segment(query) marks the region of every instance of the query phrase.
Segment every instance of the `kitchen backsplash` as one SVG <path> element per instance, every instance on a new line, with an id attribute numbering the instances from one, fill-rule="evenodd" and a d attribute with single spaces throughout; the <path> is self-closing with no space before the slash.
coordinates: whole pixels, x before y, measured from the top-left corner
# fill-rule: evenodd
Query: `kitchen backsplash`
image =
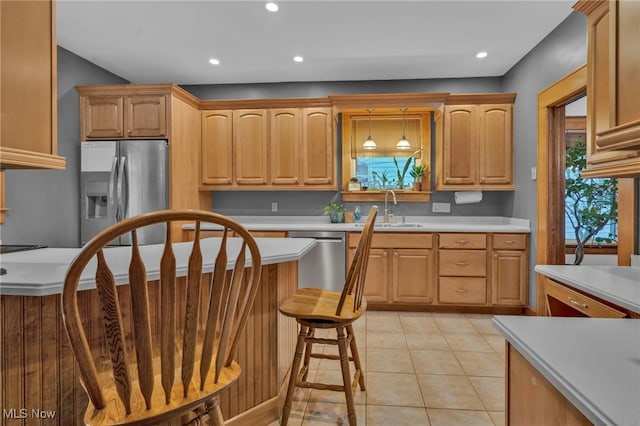
<path id="1" fill-rule="evenodd" d="M 313 191 L 214 191 L 212 204 L 213 210 L 219 213 L 228 215 L 255 216 L 281 215 L 286 216 L 313 216 L 322 215 L 322 208 L 331 201 L 340 202 L 340 195 L 333 191 Z M 513 208 L 513 192 L 484 191 L 482 202 L 474 204 L 455 205 L 453 198 L 453 192 L 434 192 L 431 196 L 431 202 L 425 203 L 399 203 L 391 208 L 396 216 L 420 216 L 441 215 L 464 216 L 509 216 Z M 432 213 L 432 202 L 443 203 L 450 203 L 451 210 L 448 214 Z M 372 204 L 381 206 L 384 202 L 374 203 L 343 203 L 349 211 L 353 211 L 356 205 L 360 205 L 363 212 L 368 211 Z M 277 203 L 277 212 L 272 211 L 273 203 Z"/>

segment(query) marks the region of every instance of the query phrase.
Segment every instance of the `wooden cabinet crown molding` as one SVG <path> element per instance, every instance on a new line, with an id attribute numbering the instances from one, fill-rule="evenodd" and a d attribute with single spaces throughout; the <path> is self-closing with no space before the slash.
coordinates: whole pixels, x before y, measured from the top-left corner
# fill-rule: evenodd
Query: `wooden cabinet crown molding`
<path id="1" fill-rule="evenodd" d="M 445 105 L 485 104 L 514 104 L 517 93 L 479 93 L 477 94 L 451 94 L 446 98 Z"/>
<path id="2" fill-rule="evenodd" d="M 367 108 L 398 108 L 421 107 L 432 107 L 439 110 L 449 95 L 447 92 L 436 92 L 434 93 L 401 93 L 367 94 L 337 95 L 329 95 L 328 98 L 332 105 L 340 109 Z"/>
<path id="3" fill-rule="evenodd" d="M 279 98 L 275 99 L 241 99 L 219 100 L 201 100 L 199 106 L 200 110 L 215 110 L 238 109 L 263 109 L 286 108 L 326 107 L 330 107 L 331 103 L 328 98 Z"/>

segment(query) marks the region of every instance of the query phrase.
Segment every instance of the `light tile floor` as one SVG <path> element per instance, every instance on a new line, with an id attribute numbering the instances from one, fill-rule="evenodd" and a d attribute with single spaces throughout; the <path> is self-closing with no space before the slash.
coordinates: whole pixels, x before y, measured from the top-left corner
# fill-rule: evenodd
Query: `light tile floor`
<path id="1" fill-rule="evenodd" d="M 463 426 L 504 425 L 504 339 L 492 326 L 491 315 L 368 311 L 354 326 L 366 377 L 367 392 L 357 391 L 355 398 L 358 425 L 375 426 L 404 425 Z M 298 388 L 294 397 L 294 403 L 289 422 L 290 426 L 311 426 L 348 425 L 346 404 L 342 393 Z M 312 360 L 309 378 L 326 383 L 341 384 L 341 378 L 338 361 Z M 327 345 L 323 350 L 337 354 L 337 348 Z"/>

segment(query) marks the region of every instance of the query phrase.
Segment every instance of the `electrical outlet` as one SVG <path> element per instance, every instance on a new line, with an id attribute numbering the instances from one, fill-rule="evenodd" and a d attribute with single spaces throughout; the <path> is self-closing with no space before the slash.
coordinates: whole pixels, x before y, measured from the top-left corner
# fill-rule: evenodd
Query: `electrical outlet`
<path id="1" fill-rule="evenodd" d="M 433 203 L 432 206 L 432 212 L 435 213 L 450 213 L 450 203 Z"/>
<path id="2" fill-rule="evenodd" d="M 276 202 L 272 202 L 271 205 L 271 211 L 274 212 L 278 212 L 278 203 Z"/>
<path id="3" fill-rule="evenodd" d="M 537 178 L 537 170 L 536 166 L 533 166 L 531 169 L 531 180 L 534 180 L 534 182 Z"/>

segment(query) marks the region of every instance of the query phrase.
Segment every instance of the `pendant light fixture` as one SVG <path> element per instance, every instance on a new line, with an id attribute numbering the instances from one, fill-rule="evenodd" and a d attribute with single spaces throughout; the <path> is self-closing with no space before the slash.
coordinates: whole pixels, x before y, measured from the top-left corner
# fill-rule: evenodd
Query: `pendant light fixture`
<path id="1" fill-rule="evenodd" d="M 367 139 L 363 142 L 362 148 L 365 150 L 374 150 L 378 147 L 377 146 L 374 140 L 372 139 L 371 134 L 371 119 L 372 109 L 368 109 L 369 115 L 369 124 L 368 122 L 369 131 Z"/>
<path id="2" fill-rule="evenodd" d="M 405 114 L 406 108 L 401 108 L 403 120 L 402 122 L 403 126 L 402 135 L 401 139 L 397 142 L 396 147 L 396 149 L 402 150 L 406 150 L 411 149 L 411 147 L 410 142 L 406 139 L 405 134 Z"/>

